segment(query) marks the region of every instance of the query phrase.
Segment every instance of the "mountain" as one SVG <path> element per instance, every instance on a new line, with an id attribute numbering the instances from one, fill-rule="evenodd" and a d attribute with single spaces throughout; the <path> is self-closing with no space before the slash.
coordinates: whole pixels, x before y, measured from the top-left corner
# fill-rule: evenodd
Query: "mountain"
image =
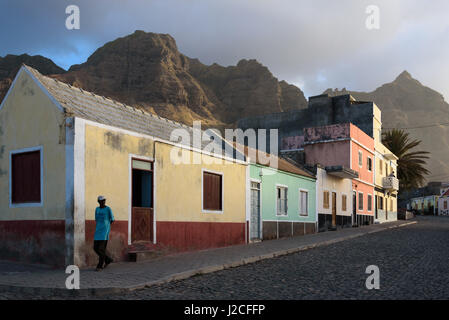
<path id="1" fill-rule="evenodd" d="M 24 54 L 19 56 L 17 55 L 6 55 L 4 58 L 0 57 L 0 101 L 2 101 L 14 79 L 15 76 L 22 64 L 26 64 L 40 71 L 43 75 L 55 74 L 59 74 L 65 72 L 65 70 L 59 67 L 50 60 L 46 58 L 39 55 L 35 56 L 31 56 Z"/>
<path id="2" fill-rule="evenodd" d="M 67 73 L 56 75 L 56 78 L 67 83 L 128 104 L 141 107 L 158 115 L 191 125 L 194 119 L 202 120 L 205 127 L 217 127 L 232 126 L 239 118 L 256 114 L 265 114 L 307 107 L 307 102 L 301 90 L 283 81 L 278 81 L 267 68 L 255 60 L 242 60 L 235 66 L 224 67 L 217 64 L 204 65 L 197 59 L 192 59 L 179 52 L 175 40 L 168 34 L 147 33 L 142 31 L 136 31 L 135 33 L 108 43 L 94 52 L 85 63 L 72 66 Z"/>
<path id="3" fill-rule="evenodd" d="M 411 138 L 423 141 L 417 149 L 431 152 L 430 158 L 427 166 L 431 173 L 428 177 L 429 181 L 449 181 L 449 126 L 436 124 L 449 123 L 449 105 L 441 94 L 423 85 L 406 71 L 404 71 L 392 82 L 385 84 L 371 92 L 361 92 L 349 91 L 345 89 L 339 90 L 328 89 L 324 92 L 332 96 L 336 95 L 349 93 L 354 96 L 357 100 L 366 101 L 374 101 L 378 107 L 382 109 L 382 121 L 384 130 L 388 130 L 388 128 L 407 128 L 406 131 L 410 133 Z"/>

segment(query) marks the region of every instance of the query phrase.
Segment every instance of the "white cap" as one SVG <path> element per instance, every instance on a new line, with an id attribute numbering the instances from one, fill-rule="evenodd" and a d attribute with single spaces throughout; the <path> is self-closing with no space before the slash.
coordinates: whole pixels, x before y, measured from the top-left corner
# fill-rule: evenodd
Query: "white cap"
<path id="1" fill-rule="evenodd" d="M 102 201 L 107 199 L 105 197 L 100 195 L 99 197 L 98 195 L 98 201 Z"/>

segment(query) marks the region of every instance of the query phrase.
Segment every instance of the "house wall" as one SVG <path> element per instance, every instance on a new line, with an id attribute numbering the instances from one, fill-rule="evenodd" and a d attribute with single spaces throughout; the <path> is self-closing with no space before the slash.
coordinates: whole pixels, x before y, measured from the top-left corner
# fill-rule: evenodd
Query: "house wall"
<path id="1" fill-rule="evenodd" d="M 352 179 L 352 188 L 357 194 L 357 204 L 356 209 L 357 215 L 367 215 L 371 217 L 369 221 L 372 223 L 374 220 L 375 204 L 374 199 L 375 195 L 374 190 L 374 160 L 375 162 L 374 153 L 374 142 L 372 138 L 353 125 L 351 125 L 351 138 L 353 139 L 351 142 L 351 153 L 352 157 L 351 164 L 351 168 L 359 173 L 359 179 Z M 359 201 L 360 193 L 363 193 L 363 210 L 359 210 Z M 371 195 L 371 210 L 368 210 L 368 195 Z M 367 162 L 368 156 L 372 161 L 372 167 L 370 171 Z M 359 152 L 362 152 L 362 162 L 359 166 Z"/>
<path id="2" fill-rule="evenodd" d="M 173 146 L 162 143 L 156 143 L 156 153 L 155 206 L 157 243 L 173 247 L 179 250 L 203 249 L 213 247 L 219 247 L 245 243 L 246 239 L 246 165 L 211 157 L 203 154 L 202 164 L 194 164 L 174 163 L 171 159 L 171 152 L 177 153 Z M 219 173 L 223 174 L 223 209 L 221 213 L 203 212 L 202 207 L 202 180 L 203 170 Z M 193 152 L 185 150 L 184 156 L 192 160 Z M 222 163 L 212 163 L 214 159 Z"/>
<path id="3" fill-rule="evenodd" d="M 316 232 L 316 180 L 310 178 L 288 173 L 271 168 L 255 164 L 250 164 L 250 178 L 261 182 L 261 201 L 262 229 L 263 239 L 272 239 L 307 234 Z M 276 212 L 277 206 L 276 185 L 288 186 L 288 205 L 287 216 L 278 216 Z M 299 190 L 308 191 L 308 217 L 299 216 Z M 262 177 L 259 175 L 262 169 Z"/>
<path id="4" fill-rule="evenodd" d="M 66 175 L 65 130 L 65 121 L 63 113 L 53 104 L 48 96 L 40 88 L 26 71 L 22 70 L 18 75 L 14 85 L 4 101 L 0 114 L 0 259 L 14 259 L 23 261 L 56 265 L 63 265 L 65 261 L 65 212 L 66 204 L 65 183 Z M 42 206 L 11 207 L 9 202 L 10 196 L 10 152 L 15 150 L 42 146 L 43 167 L 42 196 Z"/>
<path id="5" fill-rule="evenodd" d="M 97 198 L 101 194 L 107 198 L 107 204 L 112 210 L 116 221 L 112 225 L 108 249 L 116 260 L 125 260 L 126 258 L 129 235 L 129 226 L 128 222 L 131 208 L 130 179 L 131 157 L 146 159 L 154 159 L 154 149 L 153 140 L 142 135 L 129 133 L 93 123 L 87 122 L 85 126 L 85 162 L 84 171 L 85 181 L 84 185 L 85 191 L 85 241 L 79 250 L 83 251 L 84 259 L 83 264 L 90 265 L 96 263 L 97 255 L 92 251 L 95 228 L 95 210 L 98 205 Z"/>
<path id="6" fill-rule="evenodd" d="M 336 192 L 337 226 L 348 226 L 352 225 L 352 183 L 351 179 L 341 179 L 327 174 L 326 170 L 318 167 L 317 172 L 316 191 L 317 189 L 317 210 L 319 217 L 319 226 L 322 231 L 327 230 L 327 228 L 331 226 L 332 220 L 332 193 Z M 324 191 L 328 191 L 330 196 L 329 203 L 329 208 L 324 208 Z M 346 209 L 344 212 L 342 205 L 343 200 L 342 198 L 344 194 L 347 198 Z"/>
<path id="7" fill-rule="evenodd" d="M 348 168 L 350 167 L 350 145 L 349 141 L 334 141 L 331 143 L 318 143 L 304 146 L 306 164 L 313 166 L 317 163 L 325 167 L 328 166 L 335 166 L 339 165 L 344 166 Z"/>

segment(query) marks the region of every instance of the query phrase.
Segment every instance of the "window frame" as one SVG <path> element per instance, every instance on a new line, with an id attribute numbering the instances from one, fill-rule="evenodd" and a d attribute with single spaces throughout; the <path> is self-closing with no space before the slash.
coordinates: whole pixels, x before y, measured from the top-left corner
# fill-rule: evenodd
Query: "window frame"
<path id="1" fill-rule="evenodd" d="M 373 195 L 371 194 L 367 194 L 367 210 L 368 212 L 372 212 L 373 210 Z M 370 199 L 371 197 L 371 201 Z"/>
<path id="2" fill-rule="evenodd" d="M 323 209 L 330 209 L 330 191 L 326 190 L 323 190 Z M 327 193 L 327 205 L 326 202 L 326 196 L 325 196 Z"/>
<path id="3" fill-rule="evenodd" d="M 374 171 L 373 170 L 373 164 L 372 164 L 373 162 L 371 157 L 369 156 L 367 156 L 367 170 L 370 172 Z"/>
<path id="4" fill-rule="evenodd" d="M 288 186 L 279 184 L 276 184 L 275 187 L 275 205 L 276 217 L 287 217 L 288 215 Z M 286 209 L 285 214 L 279 214 L 278 209 L 278 189 L 285 189 L 286 191 L 285 195 L 286 195 L 285 201 L 286 199 L 285 211 Z"/>
<path id="5" fill-rule="evenodd" d="M 223 214 L 224 210 L 224 173 L 210 170 L 202 168 L 201 175 L 201 203 L 202 213 L 207 213 L 207 214 L 211 213 L 218 214 Z M 204 173 L 208 173 L 221 176 L 221 210 L 217 210 L 205 209 L 204 206 Z"/>
<path id="6" fill-rule="evenodd" d="M 341 204 L 341 208 L 342 212 L 347 212 L 347 194 L 343 194 L 341 195 L 341 199 L 342 203 Z"/>
<path id="7" fill-rule="evenodd" d="M 363 192 L 358 192 L 358 201 L 357 203 L 358 211 L 364 211 L 364 201 Z M 360 209 L 360 199 L 362 199 L 362 206 Z"/>
<path id="8" fill-rule="evenodd" d="M 308 217 L 309 215 L 309 190 L 303 189 L 299 189 L 299 197 L 298 201 L 299 215 L 301 217 Z M 305 193 L 306 195 L 306 214 L 303 214 L 303 209 L 301 204 L 302 200 L 302 193 Z"/>
<path id="9" fill-rule="evenodd" d="M 11 150 L 9 154 L 9 208 L 33 207 L 43 207 L 44 192 L 43 183 L 44 178 L 43 169 L 43 146 L 37 146 L 35 147 L 25 148 L 21 149 Z M 13 155 L 34 152 L 39 151 L 40 161 L 40 202 L 36 202 L 14 203 L 12 201 L 12 183 L 13 179 L 12 174 L 12 161 Z"/>

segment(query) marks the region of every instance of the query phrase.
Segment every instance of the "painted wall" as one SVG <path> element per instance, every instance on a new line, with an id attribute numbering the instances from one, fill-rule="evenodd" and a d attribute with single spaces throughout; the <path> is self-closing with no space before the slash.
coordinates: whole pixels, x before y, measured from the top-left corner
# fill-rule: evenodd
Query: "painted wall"
<path id="1" fill-rule="evenodd" d="M 95 230 L 95 209 L 98 205 L 97 198 L 100 194 L 107 198 L 107 205 L 111 207 L 116 220 L 112 226 L 108 248 L 116 259 L 125 259 L 129 236 L 128 223 L 131 208 L 130 193 L 130 162 L 131 156 L 143 159 L 154 159 L 153 140 L 141 135 L 114 129 L 92 123 L 86 121 L 85 130 L 85 165 L 84 169 L 85 181 L 85 243 L 80 250 L 84 252 L 87 266 L 95 263 L 97 258 L 92 249 L 93 238 Z"/>
<path id="2" fill-rule="evenodd" d="M 251 164 L 250 169 L 250 175 L 251 179 L 261 180 L 261 205 L 262 219 L 271 221 L 275 220 L 280 221 L 316 222 L 316 181 L 313 179 L 292 174 L 276 170 L 275 169 L 254 164 Z M 276 213 L 277 200 L 276 195 L 276 184 L 288 186 L 288 216 L 277 216 Z M 299 216 L 299 190 L 301 189 L 309 192 L 308 197 L 309 213 L 308 217 Z M 262 170 L 264 176 L 260 177 L 260 170 Z"/>
<path id="3" fill-rule="evenodd" d="M 369 136 L 351 123 L 351 156 L 352 154 L 351 163 L 351 168 L 359 173 L 359 178 L 352 181 L 352 188 L 357 194 L 357 201 L 356 210 L 357 214 L 364 215 L 374 216 L 375 208 L 375 195 L 373 183 L 374 183 L 374 167 L 375 163 L 374 150 L 374 142 L 373 138 Z M 360 211 L 359 203 L 361 194 L 363 194 L 363 209 Z M 368 157 L 371 159 L 372 163 L 371 171 L 368 167 Z M 359 151 L 362 155 L 362 161 L 361 166 L 359 163 Z M 368 205 L 369 201 L 371 205 L 370 211 Z M 369 196 L 371 196 L 371 201 L 369 200 Z"/>
<path id="4" fill-rule="evenodd" d="M 304 146 L 306 164 L 311 165 L 319 164 L 325 167 L 328 166 L 338 166 L 340 165 L 350 169 L 350 140 L 346 141 L 334 141 L 330 143 L 318 143 Z"/>
<path id="5" fill-rule="evenodd" d="M 5 258 L 9 257 L 36 262 L 42 262 L 59 265 L 64 264 L 65 236 L 65 207 L 66 203 L 65 188 L 65 130 L 63 113 L 52 103 L 50 99 L 39 87 L 26 72 L 22 71 L 18 76 L 14 87 L 4 102 L 3 107 L 0 111 L 0 257 Z M 9 204 L 9 197 L 10 151 L 38 146 L 42 146 L 43 166 L 43 175 L 42 206 L 30 207 L 19 207 L 11 208 Z"/>
<path id="6" fill-rule="evenodd" d="M 203 154 L 201 164 L 193 164 L 193 152 L 186 150 L 182 153 L 184 160 L 191 159 L 190 164 L 172 162 L 171 153 L 177 154 L 180 149 L 157 141 L 155 149 L 156 159 L 155 168 L 156 172 L 155 187 L 155 212 L 157 223 L 156 231 L 158 243 L 175 247 L 181 250 L 200 249 L 245 243 L 246 209 L 246 165 L 211 157 Z M 223 209 L 221 213 L 204 212 L 202 208 L 202 180 L 203 170 L 222 174 L 224 187 L 223 198 Z M 214 159 L 221 163 L 213 163 Z"/>
<path id="7" fill-rule="evenodd" d="M 348 216 L 352 216 L 352 183 L 351 179 L 343 179 L 331 176 L 332 175 L 327 174 L 325 170 L 317 167 L 317 178 L 316 187 L 318 199 L 317 208 L 318 213 L 323 214 L 332 214 L 332 192 L 335 192 L 337 195 L 337 201 L 336 205 L 337 209 L 337 215 Z M 330 195 L 329 208 L 324 208 L 324 191 L 328 191 Z M 342 195 L 346 195 L 347 199 L 346 207 L 346 211 L 343 211 L 342 206 Z"/>

